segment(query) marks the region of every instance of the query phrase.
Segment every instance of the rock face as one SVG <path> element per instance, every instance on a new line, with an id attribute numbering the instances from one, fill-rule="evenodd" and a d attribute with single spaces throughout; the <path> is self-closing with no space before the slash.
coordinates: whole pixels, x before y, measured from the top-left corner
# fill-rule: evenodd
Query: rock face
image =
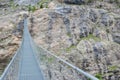
<path id="1" fill-rule="evenodd" d="M 71 4 L 75 4 L 79 5 L 91 2 L 94 2 L 96 0 L 92 1 L 94 0 L 56 0 L 59 1 L 61 3 Z"/>
<path id="2" fill-rule="evenodd" d="M 113 33 L 113 38 L 115 42 L 120 43 L 120 18 L 118 20 L 117 18 L 115 25 L 115 29 L 114 27 L 112 31 L 114 32 Z"/>
<path id="3" fill-rule="evenodd" d="M 57 7 L 51 8 L 56 10 L 51 10 L 45 9 L 36 11 L 32 16 L 34 23 L 33 21 L 32 33 L 34 34 L 34 38 L 37 44 L 39 44 L 50 50 L 71 63 L 95 75 L 96 74 L 102 74 L 103 80 L 110 80 L 115 79 L 115 76 L 117 76 L 116 80 L 117 79 L 118 79 L 120 75 L 116 75 L 120 73 L 119 67 L 120 68 L 120 58 L 119 59 L 120 53 L 120 45 L 116 43 L 118 39 L 119 42 L 119 37 L 114 36 L 116 35 L 120 35 L 115 33 L 119 33 L 119 29 L 120 25 L 119 24 L 120 20 L 120 16 L 116 13 L 110 12 L 104 9 L 102 9 L 94 7 L 91 8 L 87 6 L 78 6 L 64 5 L 64 8 L 63 6 Z M 116 71 L 118 70 L 117 74 L 114 74 L 114 71 Z M 114 69 L 112 68 L 115 67 Z"/>
<path id="4" fill-rule="evenodd" d="M 34 5 L 38 3 L 38 2 L 42 0 L 14 0 L 16 4 L 21 5 Z"/>
<path id="5" fill-rule="evenodd" d="M 57 1 L 64 3 L 62 2 L 69 4 L 81 4 L 94 2 L 99 1 L 97 0 L 59 0 Z M 120 1 L 118 0 L 103 0 L 101 1 L 112 3 L 118 3 L 119 5 Z"/>
<path id="6" fill-rule="evenodd" d="M 0 28 L 0 76 L 4 70 L 14 55 L 18 48 L 20 44 L 22 35 L 21 36 L 22 32 L 20 30 L 22 29 L 20 28 L 24 26 L 20 25 L 21 22 L 20 22 L 22 18 L 21 17 L 20 19 L 21 15 L 20 13 L 15 13 L 12 15 L 8 15 L 1 17 L 0 18 L 0 25 L 1 23 Z M 15 26 L 19 25 L 18 26 L 18 27 Z"/>
<path id="7" fill-rule="evenodd" d="M 107 2 L 111 1 L 109 0 L 103 0 L 104 2 L 96 0 L 97 1 L 90 2 L 90 4 L 80 5 L 67 5 L 70 4 L 83 4 L 85 0 L 58 0 L 61 2 L 68 3 L 63 6 L 62 5 L 58 3 L 52 2 L 48 5 L 48 9 L 40 9 L 30 14 L 29 18 L 28 16 L 29 22 L 29 26 L 31 34 L 37 44 L 42 46 L 54 53 L 65 60 L 86 71 L 92 74 L 97 76 L 101 76 L 104 80 L 119 80 L 120 74 L 120 44 L 119 46 L 120 40 L 120 14 L 119 16 L 120 11 L 119 6 L 113 2 L 113 4 Z M 0 21 L 2 25 L 0 28 L 0 40 L 2 44 L 0 44 L 0 53 L 1 53 L 0 57 L 1 64 L 6 64 L 12 56 L 14 52 L 18 46 L 22 34 L 23 22 L 19 15 L 14 14 L 17 16 L 15 17 L 10 17 L 12 18 L 12 22 L 11 24 L 11 20 L 7 22 L 4 20 L 8 20 L 8 16 L 7 18 L 1 18 Z M 57 73 L 59 73 L 59 70 L 55 73 L 54 67 L 59 67 L 55 69 L 60 68 L 59 65 L 55 64 L 56 62 L 49 66 L 47 67 L 50 67 L 49 76 L 53 76 Z M 16 3 L 21 5 L 22 4 L 26 5 L 29 4 L 33 4 L 37 2 L 39 0 L 35 0 L 32 2 L 21 0 L 20 1 L 16 0 L 15 1 Z M 11 33 L 6 33 L 3 37 L 4 32 L 10 30 Z M 8 54 L 7 50 L 9 50 L 11 54 Z M 60 77 L 60 80 L 64 79 L 65 80 L 63 77 Z M 11 40 L 10 42 L 6 42 L 7 40 Z M 15 29 L 14 25 L 18 27 Z M 86 1 L 87 2 L 91 0 L 86 0 Z M 6 53 L 6 54 L 3 54 L 3 52 Z M 20 18 L 18 21 L 18 17 Z M 13 31 L 13 35 L 12 33 L 11 31 Z M 52 59 L 48 59 L 48 61 L 50 60 Z M 76 78 L 72 79 L 76 80 Z M 16 25 L 19 24 L 18 26 Z M 3 71 L 3 66 L 2 69 Z M 55 80 L 57 79 L 56 77 Z"/>
<path id="8" fill-rule="evenodd" d="M 64 0 L 65 3 L 72 4 L 80 4 L 84 3 L 84 0 Z"/>

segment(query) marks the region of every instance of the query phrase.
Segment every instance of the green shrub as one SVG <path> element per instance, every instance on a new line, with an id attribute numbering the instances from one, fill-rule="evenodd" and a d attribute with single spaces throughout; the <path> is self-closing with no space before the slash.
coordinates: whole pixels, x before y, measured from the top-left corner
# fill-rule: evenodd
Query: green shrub
<path id="1" fill-rule="evenodd" d="M 66 52 L 70 52 L 71 50 L 76 48 L 76 46 L 74 45 L 69 46 L 71 47 L 66 48 Z"/>
<path id="2" fill-rule="evenodd" d="M 40 0 L 42 1 L 38 2 L 39 8 L 45 8 L 43 7 L 48 8 L 48 3 L 52 0 Z M 47 3 L 46 4 L 46 5 L 43 4 Z"/>
<path id="3" fill-rule="evenodd" d="M 71 37 L 72 36 L 70 32 L 69 33 L 68 31 L 67 36 Z"/>
<path id="4" fill-rule="evenodd" d="M 106 29 L 106 32 L 109 33 L 110 33 L 109 29 Z"/>
<path id="5" fill-rule="evenodd" d="M 108 69 L 113 71 L 117 69 L 119 67 L 117 66 L 110 66 Z"/>
<path id="6" fill-rule="evenodd" d="M 92 39 L 96 41 L 100 41 L 101 39 L 97 37 L 92 34 L 90 34 L 86 37 L 81 38 L 81 40 L 87 40 Z"/>
<path id="7" fill-rule="evenodd" d="M 15 8 L 18 7 L 18 5 L 15 5 L 13 0 L 10 0 L 10 4 L 9 2 L 11 8 L 13 9 L 17 9 Z"/>
<path id="8" fill-rule="evenodd" d="M 33 6 L 29 5 L 28 8 L 29 13 L 30 11 L 35 12 L 33 11 L 37 10 L 36 6 Z"/>
<path id="9" fill-rule="evenodd" d="M 102 80 L 102 74 L 97 73 L 95 76 L 96 77 L 100 80 Z"/>

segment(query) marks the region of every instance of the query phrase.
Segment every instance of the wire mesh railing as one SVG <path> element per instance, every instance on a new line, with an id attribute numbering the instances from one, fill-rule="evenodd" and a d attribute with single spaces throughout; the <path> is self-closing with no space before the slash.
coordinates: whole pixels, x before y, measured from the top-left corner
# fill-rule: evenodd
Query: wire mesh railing
<path id="1" fill-rule="evenodd" d="M 3 73 L 0 78 L 0 80 L 19 80 L 18 77 L 19 73 L 19 69 L 20 61 L 22 54 L 22 48 L 24 40 L 24 36 L 21 43 L 21 44 L 19 48 L 13 57 L 8 65 L 5 69 Z"/>
<path id="2" fill-rule="evenodd" d="M 21 47 L 16 53 L 6 68 L 3 73 L 0 79 L 1 80 L 18 80 L 19 68 L 19 64 L 21 56 L 22 50 L 21 52 Z"/>
<path id="3" fill-rule="evenodd" d="M 42 46 L 37 46 L 33 45 L 34 49 L 36 49 L 37 52 L 36 57 L 39 63 L 40 67 L 43 71 L 44 77 L 45 75 L 46 80 L 98 80 L 97 78 L 93 76 L 86 72 L 85 72 L 77 67 L 71 64 L 55 55 L 41 47 Z"/>

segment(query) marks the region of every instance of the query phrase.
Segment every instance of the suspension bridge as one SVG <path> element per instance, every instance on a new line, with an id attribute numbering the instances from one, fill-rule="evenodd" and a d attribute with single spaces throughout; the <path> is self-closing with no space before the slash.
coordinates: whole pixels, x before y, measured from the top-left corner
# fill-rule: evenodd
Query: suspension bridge
<path id="1" fill-rule="evenodd" d="M 12 59 L 9 64 L 4 71 L 0 78 L 0 80 L 98 80 L 97 78 L 82 70 L 71 64 L 55 55 L 41 47 L 40 45 L 38 48 L 32 39 L 32 38 L 29 32 L 27 25 L 27 19 L 24 19 L 24 23 L 23 38 L 20 46 L 18 50 Z M 45 64 L 43 63 L 47 63 L 45 65 L 49 66 L 47 70 L 46 68 L 47 71 L 42 70 L 41 65 Z M 55 73 L 55 72 L 57 73 L 58 70 L 60 76 L 59 76 L 56 74 L 53 76 L 51 75 Z M 58 66 L 54 65 L 56 64 L 60 64 Z M 54 67 L 53 69 L 51 66 L 52 64 Z M 42 60 L 44 60 L 43 62 L 42 64 Z M 51 63 L 54 62 L 54 64 Z M 54 73 L 51 72 L 54 71 Z M 43 59 L 44 58 L 46 59 Z M 53 62 L 50 62 L 51 61 Z M 50 70 L 51 69 L 53 70 Z M 55 77 L 57 78 L 54 78 Z"/>

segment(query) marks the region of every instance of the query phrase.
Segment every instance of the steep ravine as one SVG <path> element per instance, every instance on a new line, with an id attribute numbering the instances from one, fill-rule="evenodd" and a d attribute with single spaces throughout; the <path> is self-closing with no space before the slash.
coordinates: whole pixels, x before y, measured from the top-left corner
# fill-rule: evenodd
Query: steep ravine
<path id="1" fill-rule="evenodd" d="M 0 25 L 1 23 L 0 28 L 0 76 L 4 70 L 14 55 L 19 47 L 20 44 L 22 39 L 22 29 L 23 25 L 22 20 L 22 14 L 20 13 L 13 13 L 13 15 L 7 15 L 3 17 L 0 17 Z M 22 13 L 24 13 L 23 11 Z"/>
<path id="2" fill-rule="evenodd" d="M 18 48 L 20 44 L 22 36 L 23 22 L 23 13 L 28 14 L 29 26 L 30 32 L 36 43 L 37 44 L 52 52 L 56 55 L 67 61 L 80 68 L 95 76 L 99 77 L 102 80 L 119 80 L 120 78 L 120 34 L 120 10 L 119 5 L 115 2 L 108 2 L 112 0 L 95 1 L 87 2 L 88 0 L 84 3 L 83 0 L 58 0 L 63 2 L 62 4 L 58 2 L 54 1 L 47 3 L 47 8 L 37 9 L 40 5 L 33 6 L 33 10 L 35 7 L 35 10 L 31 11 L 29 15 L 26 11 L 29 7 L 22 8 L 18 6 L 12 11 L 11 12 L 11 8 L 4 9 L 10 5 L 1 5 L 5 8 L 0 8 L 1 9 L 3 9 L 0 16 L 0 70 L 0 74 L 1 74 L 12 57 Z M 50 72 L 51 73 L 55 74 L 54 68 L 59 65 L 56 64 L 56 66 L 49 66 L 51 67 Z M 19 1 L 15 0 L 19 4 L 25 4 L 29 1 L 28 0 L 24 3 L 24 0 Z M 9 13 L 5 14 L 5 13 L 9 9 L 10 9 Z M 50 74 L 50 76 L 55 76 L 51 74 Z M 15 5 L 12 4 L 14 8 Z M 59 76 L 59 72 L 57 71 L 57 72 Z M 68 4 L 63 4 L 63 3 L 67 3 Z M 37 2 L 37 0 L 34 1 Z M 55 63 L 52 64 L 55 65 Z"/>
<path id="3" fill-rule="evenodd" d="M 32 29 L 36 43 L 39 44 L 64 59 L 84 70 L 94 75 L 99 76 L 103 78 L 103 80 L 119 80 L 120 72 L 120 52 L 119 37 L 116 36 L 119 35 L 119 30 L 120 24 L 119 26 L 120 19 L 120 15 L 116 13 L 112 12 L 110 12 L 106 9 L 89 7 L 88 5 L 84 6 L 70 5 L 66 5 L 59 7 L 55 7 L 53 8 L 54 3 L 50 3 L 50 5 L 48 5 L 53 7 L 51 8 L 56 10 L 52 10 L 46 9 L 38 10 L 32 15 L 33 21 L 33 25 Z M 119 39 L 118 40 L 117 42 L 115 38 Z"/>

